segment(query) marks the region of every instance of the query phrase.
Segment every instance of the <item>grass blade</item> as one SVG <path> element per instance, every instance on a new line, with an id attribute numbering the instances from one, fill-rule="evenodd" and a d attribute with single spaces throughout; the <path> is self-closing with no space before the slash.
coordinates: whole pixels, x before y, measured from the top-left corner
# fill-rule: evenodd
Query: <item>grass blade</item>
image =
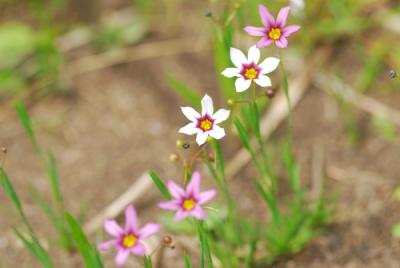
<path id="1" fill-rule="evenodd" d="M 153 171 L 149 171 L 149 174 L 152 179 L 154 183 L 157 187 L 165 199 L 170 200 L 172 197 L 163 181 L 161 180 L 157 174 Z"/>
<path id="2" fill-rule="evenodd" d="M 17 102 L 16 107 L 17 112 L 20 120 L 30 140 L 34 147 L 35 151 L 38 154 L 36 155 L 40 155 L 40 149 L 36 140 L 34 133 L 29 116 L 25 108 L 21 102 Z"/>
<path id="3" fill-rule="evenodd" d="M 196 90 L 188 86 L 187 85 L 171 76 L 167 76 L 167 82 L 170 87 L 176 92 L 188 103 L 192 106 L 195 107 L 199 107 L 201 102 L 201 98 L 199 94 L 198 94 Z"/>

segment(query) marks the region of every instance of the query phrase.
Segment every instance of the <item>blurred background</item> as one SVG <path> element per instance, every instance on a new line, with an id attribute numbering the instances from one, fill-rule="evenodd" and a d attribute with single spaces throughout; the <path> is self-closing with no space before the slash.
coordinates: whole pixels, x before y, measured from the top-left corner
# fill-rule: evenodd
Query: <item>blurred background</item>
<path id="1" fill-rule="evenodd" d="M 323 235 L 311 243 L 303 252 L 292 259 L 277 263 L 275 267 L 394 267 L 400 267 L 399 250 L 400 227 L 396 227 L 400 219 L 399 163 L 400 79 L 396 74 L 400 69 L 400 2 L 396 0 L 311 0 L 307 1 L 215 0 L 206 1 L 190 0 L 0 0 L 0 145 L 8 148 L 8 154 L 5 166 L 26 208 L 27 215 L 43 237 L 53 237 L 46 219 L 31 194 L 36 191 L 48 198 L 50 190 L 35 158 L 33 149 L 17 117 L 14 104 L 18 99 L 27 107 L 40 142 L 44 148 L 51 148 L 57 160 L 66 207 L 86 222 L 119 196 L 146 170 L 153 169 L 166 178 L 179 176 L 181 170 L 170 162 L 169 155 L 176 150 L 177 129 L 186 122 L 178 108 L 187 102 L 176 93 L 182 87 L 193 88 L 201 94 L 207 93 L 217 99 L 218 106 L 225 106 L 233 82 L 220 76 L 220 72 L 230 65 L 229 46 L 245 49 L 256 42 L 241 29 L 247 25 L 261 25 L 257 5 L 264 2 L 275 15 L 282 6 L 291 5 L 293 10 L 288 24 L 301 24 L 302 30 L 290 37 L 288 48 L 279 52 L 272 47 L 261 50 L 264 56 L 282 56 L 288 71 L 290 90 L 301 90 L 300 100 L 294 108 L 293 117 L 295 154 L 301 166 L 303 183 L 313 189 L 318 173 L 325 178 L 326 194 L 332 201 L 336 211 L 333 223 Z M 19 220 L 2 191 L 0 197 L 0 267 L 39 267 L 12 232 Z M 231 183 L 232 191 L 241 197 L 244 212 L 254 213 L 254 190 L 249 187 L 245 180 L 255 172 L 249 168 L 243 168 Z M 144 221 L 155 217 L 157 196 L 148 194 L 135 203 Z M 285 124 L 281 124 L 268 140 L 271 154 L 279 159 L 278 149 L 285 135 Z M 57 256 L 57 267 L 79 267 L 79 260 L 74 256 L 50 248 L 51 255 Z M 233 143 L 223 142 L 227 159 L 231 159 L 238 147 L 239 142 L 232 137 Z M 272 76 L 274 88 L 279 93 L 279 74 Z M 170 260 L 182 260 L 178 253 L 171 253 Z M 105 256 L 110 267 L 114 255 L 110 254 Z M 181 267 L 178 262 L 164 267 Z"/>

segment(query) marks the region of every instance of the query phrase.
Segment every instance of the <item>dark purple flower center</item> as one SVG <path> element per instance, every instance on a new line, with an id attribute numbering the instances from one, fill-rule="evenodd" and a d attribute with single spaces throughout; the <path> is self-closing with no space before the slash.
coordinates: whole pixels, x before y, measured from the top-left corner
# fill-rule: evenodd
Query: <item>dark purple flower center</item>
<path id="1" fill-rule="evenodd" d="M 242 69 L 240 73 L 246 80 L 250 80 L 257 79 L 261 70 L 260 66 L 259 68 L 255 63 L 252 63 L 248 64 L 244 64 L 242 65 Z"/>
<path id="2" fill-rule="evenodd" d="M 204 132 L 208 131 L 212 129 L 214 123 L 214 119 L 210 116 L 207 114 L 206 114 L 201 117 L 197 119 L 197 125 L 196 127 L 200 129 Z"/>

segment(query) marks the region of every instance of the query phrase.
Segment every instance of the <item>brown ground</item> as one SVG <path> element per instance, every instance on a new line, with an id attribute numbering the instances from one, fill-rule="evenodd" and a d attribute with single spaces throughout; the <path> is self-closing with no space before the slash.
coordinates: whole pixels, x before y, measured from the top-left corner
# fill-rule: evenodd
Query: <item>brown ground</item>
<path id="1" fill-rule="evenodd" d="M 40 143 L 46 148 L 51 148 L 56 156 L 60 172 L 62 189 L 68 209 L 74 213 L 86 206 L 88 220 L 117 197 L 146 169 L 156 170 L 163 178 L 176 177 L 179 173 L 168 160 L 169 152 L 176 150 L 174 142 L 179 136 L 176 131 L 185 121 L 178 111 L 178 107 L 183 104 L 177 96 L 167 88 L 164 78 L 166 74 L 172 74 L 215 96 L 217 87 L 211 52 L 207 49 L 197 53 L 139 61 L 82 75 L 74 79 L 69 96 L 48 97 L 33 105 L 30 110 Z M 333 225 L 327 229 L 326 233 L 314 241 L 302 252 L 292 259 L 279 262 L 273 267 L 400 267 L 399 244 L 392 239 L 390 231 L 392 225 L 400 220 L 396 213 L 400 207 L 391 197 L 394 188 L 398 183 L 397 175 L 399 146 L 398 141 L 389 142 L 372 132 L 368 125 L 368 117 L 362 113 L 357 113 L 357 118 L 362 128 L 362 141 L 356 145 L 350 144 L 344 131 L 340 112 L 335 100 L 316 88 L 311 88 L 294 111 L 294 131 L 296 156 L 302 166 L 302 177 L 305 183 L 310 184 L 312 149 L 316 143 L 324 147 L 327 166 L 343 169 L 346 175 L 336 179 L 326 178 L 328 196 L 336 196 L 336 213 Z M 54 234 L 40 209 L 35 203 L 31 194 L 32 186 L 49 198 L 49 188 L 13 108 L 5 104 L 0 110 L 0 144 L 7 146 L 9 152 L 6 168 L 23 202 L 28 216 L 41 235 L 48 236 Z M 0 267 L 39 267 L 15 237 L 11 229 L 16 223 L 15 214 L 10 212 L 10 204 L 3 191 L 0 198 Z M 254 192 L 244 175 L 251 174 L 251 170 L 246 170 L 231 183 L 235 196 L 240 194 L 242 207 L 252 209 Z M 193 22 L 193 14 L 200 16 L 197 9 L 179 17 L 187 29 L 191 29 L 191 34 L 204 33 L 204 27 Z M 52 248 L 52 253 L 58 256 L 57 267 L 82 267 L 77 257 L 68 257 Z M 141 202 L 139 210 L 144 219 L 154 219 L 153 208 L 156 199 L 149 202 Z M 142 43 L 149 40 L 171 38 L 177 34 L 154 33 Z M 399 96 L 381 96 L 381 100 L 390 102 L 396 109 L 394 98 L 400 100 Z M 271 140 L 271 144 L 284 135 L 284 130 L 280 128 Z M 111 267 L 112 254 L 107 254 L 107 267 Z"/>

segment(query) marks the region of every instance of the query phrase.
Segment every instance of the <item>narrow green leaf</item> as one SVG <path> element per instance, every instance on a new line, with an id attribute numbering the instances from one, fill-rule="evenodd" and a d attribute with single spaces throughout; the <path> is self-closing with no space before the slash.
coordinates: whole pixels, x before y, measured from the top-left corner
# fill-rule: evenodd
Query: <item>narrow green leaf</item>
<path id="1" fill-rule="evenodd" d="M 37 154 L 40 154 L 40 150 L 34 134 L 34 133 L 29 116 L 25 108 L 21 102 L 17 102 L 16 107 L 17 112 L 20 120 L 30 140 L 34 147 Z"/>
<path id="2" fill-rule="evenodd" d="M 145 256 L 144 259 L 144 264 L 145 268 L 151 268 L 153 267 L 152 263 L 151 258 L 150 256 Z"/>
<path id="3" fill-rule="evenodd" d="M 199 107 L 201 102 L 201 98 L 197 91 L 194 89 L 188 86 L 182 82 L 176 79 L 169 75 L 166 79 L 169 86 L 176 92 L 187 102 L 194 107 Z"/>
<path id="4" fill-rule="evenodd" d="M 1 182 L 7 194 L 11 200 L 14 206 L 17 210 L 21 217 L 25 218 L 25 215 L 23 211 L 21 203 L 7 175 L 1 167 L 0 169 L 0 174 Z"/>
<path id="5" fill-rule="evenodd" d="M 256 184 L 257 190 L 258 190 L 268 206 L 270 208 L 274 222 L 278 222 L 280 217 L 280 215 L 279 210 L 277 206 L 276 201 L 272 195 L 267 191 L 264 188 L 261 184 L 261 183 L 257 181 Z"/>
<path id="6" fill-rule="evenodd" d="M 153 182 L 157 187 L 165 199 L 170 200 L 172 197 L 165 184 L 164 183 L 154 171 L 149 171 L 149 174 L 153 181 Z"/>
<path id="7" fill-rule="evenodd" d="M 233 122 L 235 126 L 239 136 L 239 138 L 242 144 L 248 151 L 252 151 L 247 133 L 245 128 L 238 118 L 234 118 Z"/>
<path id="8" fill-rule="evenodd" d="M 185 268 L 192 268 L 191 262 L 189 256 L 185 253 L 184 257 L 185 261 Z"/>
<path id="9" fill-rule="evenodd" d="M 215 153 L 215 159 L 217 168 L 219 171 L 222 178 L 225 178 L 225 170 L 221 147 L 219 141 L 213 139 L 211 143 L 211 145 Z"/>
<path id="10" fill-rule="evenodd" d="M 58 207 L 60 208 L 61 212 L 63 212 L 63 200 L 59 185 L 59 181 L 57 168 L 56 163 L 54 156 L 51 151 L 48 154 L 48 168 L 47 166 L 48 172 L 48 176 L 50 180 L 52 192 Z"/>

